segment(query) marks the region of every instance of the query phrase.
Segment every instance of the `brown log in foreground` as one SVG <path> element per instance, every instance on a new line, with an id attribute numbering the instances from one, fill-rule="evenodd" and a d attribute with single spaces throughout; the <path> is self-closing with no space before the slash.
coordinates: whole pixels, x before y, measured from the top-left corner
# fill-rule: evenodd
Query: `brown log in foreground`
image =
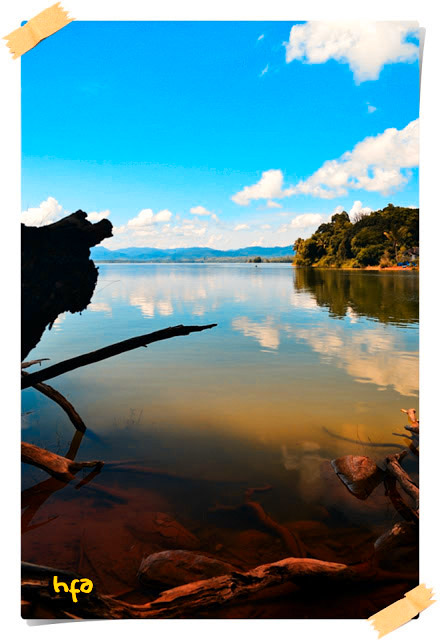
<path id="1" fill-rule="evenodd" d="M 157 618 L 184 618 L 205 611 L 211 607 L 223 605 L 285 582 L 301 580 L 301 578 L 334 580 L 343 578 L 352 580 L 356 574 L 346 565 L 314 560 L 288 558 L 282 561 L 260 566 L 246 573 L 237 572 L 180 586 L 164 592 L 155 600 L 144 605 L 130 605 L 105 596 L 101 596 L 95 592 L 93 598 L 88 595 L 78 599 L 78 603 L 73 606 L 70 594 L 55 596 L 51 594 L 50 583 L 55 573 L 62 580 L 63 573 L 53 569 L 35 567 L 28 565 L 23 565 L 22 592 L 23 599 L 31 603 L 38 601 L 45 607 L 49 604 L 57 610 L 60 618 L 75 607 L 74 613 L 84 618 Z"/>
<path id="2" fill-rule="evenodd" d="M 102 461 L 75 462 L 69 459 L 50 452 L 37 446 L 28 443 L 22 442 L 21 447 L 21 456 L 22 462 L 35 466 L 45 471 L 55 478 L 64 482 L 69 482 L 74 479 L 74 475 L 82 468 L 90 468 L 104 465 Z"/>
<path id="3" fill-rule="evenodd" d="M 141 347 L 145 347 L 149 344 L 178 336 L 188 335 L 194 332 L 200 332 L 218 326 L 215 324 L 190 326 L 180 325 L 160 330 L 152 333 L 134 337 L 82 355 L 66 360 L 46 368 L 33 372 L 22 379 L 21 389 L 24 389 L 44 381 L 76 369 L 123 353 Z"/>
<path id="4" fill-rule="evenodd" d="M 70 586 L 71 580 L 80 577 L 75 574 L 22 562 L 22 598 L 26 617 L 47 617 L 48 610 L 52 612 L 55 618 L 69 618 L 73 616 L 84 619 L 111 619 L 134 618 L 140 619 L 159 618 L 189 618 L 209 614 L 209 611 L 260 594 L 269 588 L 290 582 L 304 587 L 319 588 L 332 588 L 329 585 L 336 581 L 344 585 L 360 583 L 371 584 L 372 579 L 379 582 L 401 582 L 416 583 L 419 576 L 410 572 L 403 574 L 381 570 L 364 564 L 354 566 L 311 559 L 286 558 L 280 561 L 259 566 L 247 572 L 235 572 L 217 577 L 190 583 L 162 592 L 158 598 L 143 605 L 127 604 L 109 596 L 101 595 L 94 589 L 89 595 L 78 594 L 78 603 L 73 603 L 70 593 L 61 592 L 55 595 L 51 586 L 54 574 Z"/>

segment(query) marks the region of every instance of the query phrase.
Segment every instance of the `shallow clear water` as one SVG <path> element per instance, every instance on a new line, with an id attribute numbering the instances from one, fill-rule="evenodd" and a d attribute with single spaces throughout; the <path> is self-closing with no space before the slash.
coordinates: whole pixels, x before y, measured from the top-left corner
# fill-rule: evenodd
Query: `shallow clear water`
<path id="1" fill-rule="evenodd" d="M 385 525 L 395 517 L 384 499 L 361 502 L 351 497 L 331 471 L 328 460 L 348 453 L 368 455 L 378 460 L 400 446 L 392 431 L 402 431 L 402 407 L 418 406 L 418 272 L 337 271 L 294 269 L 290 265 L 214 264 L 101 264 L 95 294 L 86 312 L 60 317 L 28 358 L 48 357 L 54 362 L 140 334 L 177 324 L 219 324 L 212 330 L 161 342 L 76 371 L 49 382 L 71 400 L 89 428 L 76 459 L 130 460 L 177 476 L 175 481 L 164 476 L 113 475 L 104 467 L 98 478 L 100 485 L 142 489 L 166 497 L 169 512 L 192 529 L 207 522 L 220 527 L 210 516 L 214 504 L 240 505 L 247 487 L 269 485 L 273 488 L 258 498 L 268 512 L 282 522 L 311 519 L 350 526 Z M 23 439 L 65 455 L 74 430 L 61 410 L 32 389 L 23 393 L 24 428 Z M 45 509 L 56 504 L 57 520 L 44 526 L 30 556 L 34 562 L 44 548 L 45 532 L 61 524 L 64 501 L 70 500 L 75 490 L 69 485 L 47 501 Z M 24 489 L 45 478 L 44 473 L 24 467 Z M 396 447 L 370 447 L 370 443 L 396 443 Z M 45 516 L 41 510 L 31 523 L 38 522 Z M 358 445 L 340 437 L 367 443 Z"/>

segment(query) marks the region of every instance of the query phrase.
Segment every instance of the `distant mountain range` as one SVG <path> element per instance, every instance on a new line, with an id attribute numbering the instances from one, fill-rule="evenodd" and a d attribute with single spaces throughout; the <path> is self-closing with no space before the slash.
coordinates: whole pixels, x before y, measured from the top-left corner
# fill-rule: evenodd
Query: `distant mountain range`
<path id="1" fill-rule="evenodd" d="M 93 260 L 100 261 L 135 262 L 141 261 L 148 262 L 219 262 L 223 260 L 230 261 L 245 261 L 250 258 L 260 257 L 268 259 L 293 257 L 294 253 L 292 245 L 280 247 L 265 247 L 255 246 L 232 250 L 219 250 L 206 247 L 199 247 L 168 249 L 161 249 L 146 247 L 142 248 L 132 247 L 116 250 L 110 250 L 104 247 L 99 246 L 91 248 L 91 256 Z"/>

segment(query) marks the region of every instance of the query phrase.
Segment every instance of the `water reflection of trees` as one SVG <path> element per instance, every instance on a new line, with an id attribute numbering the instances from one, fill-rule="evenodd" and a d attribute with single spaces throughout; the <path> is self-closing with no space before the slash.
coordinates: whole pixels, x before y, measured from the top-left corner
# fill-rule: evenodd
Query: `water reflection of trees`
<path id="1" fill-rule="evenodd" d="M 318 305 L 328 308 L 330 315 L 342 317 L 353 312 L 358 315 L 375 319 L 385 323 L 414 323 L 418 321 L 419 287 L 418 274 L 397 272 L 367 272 L 306 268 L 296 268 L 293 281 L 295 290 L 299 292 L 308 292 L 315 298 Z"/>

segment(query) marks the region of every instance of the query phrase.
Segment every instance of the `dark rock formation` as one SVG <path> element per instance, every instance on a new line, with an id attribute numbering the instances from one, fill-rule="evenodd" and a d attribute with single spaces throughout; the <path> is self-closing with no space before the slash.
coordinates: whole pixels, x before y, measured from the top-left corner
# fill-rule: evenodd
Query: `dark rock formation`
<path id="1" fill-rule="evenodd" d="M 28 227 L 22 224 L 22 360 L 37 345 L 46 327 L 51 326 L 59 314 L 68 311 L 73 313 L 84 310 L 90 302 L 96 284 L 98 271 L 90 256 L 90 248 L 98 244 L 104 239 L 112 236 L 112 224 L 106 219 L 94 224 L 88 221 L 86 212 L 79 210 L 60 221 L 43 227 Z"/>

